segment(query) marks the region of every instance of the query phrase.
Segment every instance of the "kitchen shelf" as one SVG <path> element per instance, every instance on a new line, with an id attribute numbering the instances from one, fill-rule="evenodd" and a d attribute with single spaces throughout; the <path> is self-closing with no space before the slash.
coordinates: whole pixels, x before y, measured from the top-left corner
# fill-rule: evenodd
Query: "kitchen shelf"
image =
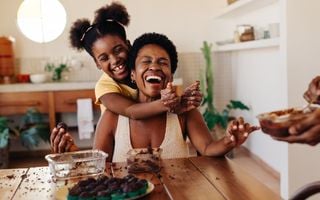
<path id="1" fill-rule="evenodd" d="M 216 19 L 229 18 L 230 18 L 245 14 L 252 11 L 259 9 L 276 2 L 280 0 L 239 0 L 234 3 L 233 3 L 221 10 L 215 17 Z"/>
<path id="2" fill-rule="evenodd" d="M 280 43 L 280 39 L 278 38 L 273 38 L 271 39 L 265 39 L 252 41 L 237 43 L 229 44 L 218 46 L 215 52 L 221 52 L 232 51 L 236 51 L 252 49 L 263 48 L 274 47 L 278 47 Z"/>

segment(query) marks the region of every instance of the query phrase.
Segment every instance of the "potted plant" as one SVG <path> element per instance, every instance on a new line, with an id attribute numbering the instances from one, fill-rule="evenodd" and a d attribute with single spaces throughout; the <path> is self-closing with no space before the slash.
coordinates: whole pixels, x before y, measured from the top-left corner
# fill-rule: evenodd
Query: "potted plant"
<path id="1" fill-rule="evenodd" d="M 20 139 L 22 145 L 28 149 L 31 149 L 37 146 L 41 140 L 46 141 L 44 142 L 49 142 L 50 138 L 49 131 L 49 127 L 48 123 L 45 123 L 43 118 L 41 114 L 34 108 L 29 108 L 25 114 L 21 119 L 19 125 L 15 126 L 13 121 L 8 119 L 7 117 L 0 117 L 0 168 L 8 168 L 9 147 L 9 143 L 10 139 L 16 138 Z"/>
<path id="2" fill-rule="evenodd" d="M 206 63 L 204 76 L 200 79 L 201 81 L 201 90 L 203 94 L 204 99 L 201 105 L 204 107 L 203 116 L 206 123 L 208 127 L 211 131 L 215 132 L 214 136 L 218 139 L 224 136 L 225 131 L 227 127 L 229 121 L 234 118 L 230 114 L 231 111 L 235 109 L 245 110 L 249 110 L 249 107 L 244 104 L 240 101 L 236 100 L 230 100 L 226 107 L 222 109 L 222 111 L 217 110 L 214 104 L 214 78 L 212 62 L 212 44 L 208 44 L 205 40 L 201 49 Z"/>
<path id="3" fill-rule="evenodd" d="M 16 133 L 11 130 L 13 130 L 10 126 L 10 121 L 5 117 L 1 117 L 0 115 L 0 169 L 6 168 L 8 167 L 9 141 L 9 135 L 12 133 Z"/>
<path id="4" fill-rule="evenodd" d="M 60 81 L 62 78 L 62 73 L 65 71 L 69 71 L 69 68 L 68 68 L 66 63 L 64 63 L 56 64 L 52 62 L 53 63 L 47 63 L 45 66 L 45 71 L 54 73 L 52 75 L 52 80 L 55 81 Z"/>

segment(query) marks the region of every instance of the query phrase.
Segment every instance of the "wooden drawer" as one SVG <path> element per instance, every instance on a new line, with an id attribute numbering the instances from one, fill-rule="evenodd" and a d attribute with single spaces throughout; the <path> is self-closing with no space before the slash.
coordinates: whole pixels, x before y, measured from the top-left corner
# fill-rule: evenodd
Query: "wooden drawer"
<path id="1" fill-rule="evenodd" d="M 24 114 L 28 108 L 33 107 L 37 108 L 39 112 L 44 113 L 48 113 L 49 109 L 48 102 L 48 93 L 46 92 L 33 92 L 31 93 L 25 92 L 21 93 L 0 93 L 0 115 Z"/>
<path id="2" fill-rule="evenodd" d="M 75 91 L 64 91 L 54 92 L 55 111 L 58 112 L 76 112 L 77 110 L 77 99 L 86 98 L 91 98 L 93 103 L 94 107 L 95 108 L 99 109 L 99 107 L 94 105 L 95 99 L 95 97 L 94 90 L 77 90 Z"/>

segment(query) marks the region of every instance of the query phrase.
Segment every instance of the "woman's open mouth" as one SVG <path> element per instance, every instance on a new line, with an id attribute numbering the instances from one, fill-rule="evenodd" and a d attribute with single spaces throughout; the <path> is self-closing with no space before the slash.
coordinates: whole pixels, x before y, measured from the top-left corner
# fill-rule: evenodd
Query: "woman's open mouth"
<path id="1" fill-rule="evenodd" d="M 145 76 L 145 84 L 151 86 L 153 89 L 160 90 L 165 88 L 165 82 L 164 84 L 165 80 L 164 77 L 157 75 L 149 75 Z"/>
<path id="2" fill-rule="evenodd" d="M 148 76 L 144 79 L 149 83 L 156 84 L 160 84 L 162 80 L 162 77 L 153 75 L 152 76 Z"/>

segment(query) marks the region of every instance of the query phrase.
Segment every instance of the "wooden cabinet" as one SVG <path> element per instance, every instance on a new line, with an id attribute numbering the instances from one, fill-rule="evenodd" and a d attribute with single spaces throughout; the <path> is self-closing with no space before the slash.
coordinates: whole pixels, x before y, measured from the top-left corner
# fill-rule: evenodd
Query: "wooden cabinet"
<path id="1" fill-rule="evenodd" d="M 55 112 L 72 112 L 76 111 L 77 107 L 77 99 L 86 98 L 91 98 L 94 104 L 95 99 L 94 92 L 91 90 L 80 90 L 76 91 L 58 91 L 53 93 L 54 99 Z"/>
<path id="2" fill-rule="evenodd" d="M 28 108 L 33 107 L 37 108 L 38 111 L 42 113 L 47 113 L 49 112 L 49 108 L 48 93 L 46 92 L 25 92 L 21 93 L 0 93 L 0 115 L 6 115 L 21 114 L 25 113 Z"/>
<path id="3" fill-rule="evenodd" d="M 87 89 L 85 90 L 78 90 L 58 91 L 36 92 L 32 92 L 0 93 L 0 115 L 5 115 L 24 114 L 28 108 L 33 107 L 37 108 L 39 112 L 43 113 L 47 113 L 49 116 L 50 129 L 54 128 L 56 124 L 56 113 L 77 112 L 77 105 L 76 103 L 77 99 L 86 98 L 91 98 L 95 109 L 99 109 L 99 106 L 94 105 L 95 99 L 94 89 Z"/>

